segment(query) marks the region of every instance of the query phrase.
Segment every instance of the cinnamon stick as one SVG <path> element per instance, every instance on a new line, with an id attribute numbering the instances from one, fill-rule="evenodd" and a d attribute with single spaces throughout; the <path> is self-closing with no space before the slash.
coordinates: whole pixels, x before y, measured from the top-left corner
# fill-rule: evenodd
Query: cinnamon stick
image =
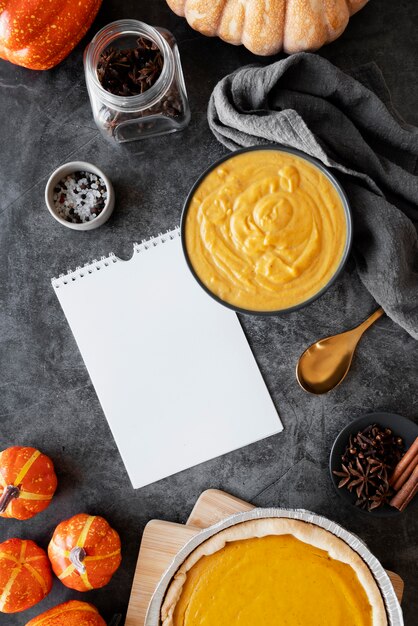
<path id="1" fill-rule="evenodd" d="M 413 443 L 396 466 L 394 471 L 390 479 L 389 484 L 393 487 L 403 473 L 410 464 L 413 458 L 418 455 L 418 436 Z"/>
<path id="2" fill-rule="evenodd" d="M 412 473 L 406 482 L 403 486 L 390 501 L 389 504 L 397 509 L 402 512 L 418 492 L 418 465 L 416 465 Z"/>
<path id="3" fill-rule="evenodd" d="M 411 460 L 397 480 L 391 485 L 395 491 L 399 491 L 406 482 L 418 464 L 418 452 Z"/>

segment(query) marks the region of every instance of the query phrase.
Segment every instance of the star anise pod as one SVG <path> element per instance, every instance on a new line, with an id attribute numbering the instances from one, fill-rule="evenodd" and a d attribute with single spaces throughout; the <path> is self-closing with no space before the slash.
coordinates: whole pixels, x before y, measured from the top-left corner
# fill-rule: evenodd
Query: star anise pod
<path id="1" fill-rule="evenodd" d="M 370 511 L 380 507 L 389 501 L 393 493 L 388 484 L 381 484 L 377 489 L 374 495 L 369 498 L 368 510 Z"/>
<path id="2" fill-rule="evenodd" d="M 341 488 L 345 486 L 352 478 L 352 476 L 350 468 L 343 464 L 342 465 L 342 469 L 341 473 L 340 471 L 333 470 L 333 474 L 341 478 L 340 482 L 339 480 L 338 488 Z"/>
<path id="3" fill-rule="evenodd" d="M 365 495 L 363 495 L 355 501 L 355 506 L 356 506 L 362 509 L 366 510 L 368 505 L 368 497 Z"/>
<path id="4" fill-rule="evenodd" d="M 362 466 L 358 458 L 356 458 L 356 468 L 352 468 L 351 472 L 353 479 L 347 486 L 350 492 L 355 486 L 358 499 L 363 495 L 369 495 L 369 485 L 376 486 L 372 476 L 370 474 L 370 464 L 365 468 Z"/>
<path id="5" fill-rule="evenodd" d="M 356 506 L 369 510 L 373 510 L 385 504 L 390 496 L 389 478 L 403 453 L 404 446 L 402 438 L 397 436 L 388 428 L 383 428 L 377 424 L 371 424 L 363 430 L 349 436 L 348 442 L 341 459 L 341 471 L 332 471 L 340 479 L 338 487 L 344 487 L 357 495 Z"/>
<path id="6" fill-rule="evenodd" d="M 145 92 L 157 81 L 161 74 L 164 63 L 163 54 L 151 40 L 141 37 L 137 40 L 136 47 L 124 49 L 108 48 L 101 53 L 96 70 L 98 79 L 105 90 L 115 95 L 124 96 L 134 96 Z"/>
<path id="7" fill-rule="evenodd" d="M 383 480 L 387 480 L 388 475 L 388 471 L 391 471 L 391 466 L 384 461 L 379 459 L 373 458 L 369 458 L 368 461 L 370 468 L 370 473 L 379 476 Z"/>

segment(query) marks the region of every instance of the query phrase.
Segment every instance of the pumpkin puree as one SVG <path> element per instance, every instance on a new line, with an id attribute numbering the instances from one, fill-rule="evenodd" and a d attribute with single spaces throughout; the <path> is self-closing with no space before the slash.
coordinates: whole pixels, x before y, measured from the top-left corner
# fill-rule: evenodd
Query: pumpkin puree
<path id="1" fill-rule="evenodd" d="M 227 303 L 244 309 L 256 311 L 271 311 L 284 309 L 300 304 L 318 293 L 333 277 L 341 261 L 347 238 L 347 223 L 342 201 L 330 180 L 316 167 L 299 156 L 277 150 L 261 150 L 234 155 L 209 173 L 197 188 L 190 203 L 185 226 L 185 242 L 190 261 L 198 277 L 211 292 Z"/>
<path id="2" fill-rule="evenodd" d="M 303 542 L 290 535 L 248 539 L 227 544 L 223 549 L 209 556 L 202 557 L 189 571 L 179 600 L 174 613 L 173 626 L 219 626 L 223 625 L 256 626 L 293 626 L 304 624 L 311 626 L 372 626 L 372 610 L 366 594 L 353 569 L 348 565 L 333 559 L 324 551 Z"/>

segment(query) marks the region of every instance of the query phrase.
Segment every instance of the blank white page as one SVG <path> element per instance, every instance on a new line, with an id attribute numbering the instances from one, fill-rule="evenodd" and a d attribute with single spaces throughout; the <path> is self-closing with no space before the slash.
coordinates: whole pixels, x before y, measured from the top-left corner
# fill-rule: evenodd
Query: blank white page
<path id="1" fill-rule="evenodd" d="M 192 277 L 182 254 L 179 230 L 134 246 L 133 259 L 124 262 L 113 255 L 51 281 L 74 335 L 134 488 L 138 488 L 283 430 L 281 423 L 236 315 L 210 298 Z"/>

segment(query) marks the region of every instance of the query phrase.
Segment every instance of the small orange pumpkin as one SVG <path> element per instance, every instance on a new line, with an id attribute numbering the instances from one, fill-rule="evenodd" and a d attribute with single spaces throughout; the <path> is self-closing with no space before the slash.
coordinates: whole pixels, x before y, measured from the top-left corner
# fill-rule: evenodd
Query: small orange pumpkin
<path id="1" fill-rule="evenodd" d="M 57 479 L 52 461 L 45 455 L 35 448 L 14 446 L 0 452 L 0 516 L 22 520 L 31 518 L 48 507 L 51 501 L 57 486 Z"/>
<path id="2" fill-rule="evenodd" d="M 8 0 L 1 0 L 0 5 L 0 57 L 18 65 L 31 69 L 42 70 L 52 68 L 64 59 L 78 43 L 90 27 L 100 7 L 102 0 L 84 0 L 77 2 L 70 0 Z"/>
<path id="3" fill-rule="evenodd" d="M 39 602 L 52 590 L 52 575 L 50 565 L 46 553 L 34 541 L 12 538 L 0 544 L 0 611 L 6 613 L 14 613 L 26 610 Z"/>
<path id="4" fill-rule="evenodd" d="M 106 520 L 99 516 L 91 516 L 82 513 L 60 523 L 55 530 L 48 548 L 48 553 L 54 572 L 64 585 L 78 591 L 87 591 L 105 586 L 121 563 L 121 545 L 118 533 L 112 529 Z"/>
<path id="5" fill-rule="evenodd" d="M 43 613 L 29 621 L 25 626 L 106 626 L 106 623 L 94 606 L 85 602 L 72 600 L 59 605 Z"/>

